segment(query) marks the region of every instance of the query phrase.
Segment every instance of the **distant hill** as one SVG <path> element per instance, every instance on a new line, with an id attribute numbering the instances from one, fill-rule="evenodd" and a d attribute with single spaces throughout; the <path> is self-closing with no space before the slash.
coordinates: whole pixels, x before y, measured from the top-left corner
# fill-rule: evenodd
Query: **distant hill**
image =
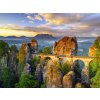
<path id="1" fill-rule="evenodd" d="M 22 36 L 19 37 L 15 36 L 9 36 L 3 37 L 5 36 L 0 36 L 0 38 L 10 38 L 8 39 L 12 38 L 11 39 L 17 38 L 19 39 L 22 38 L 20 39 L 24 38 L 28 38 L 30 37 Z"/>
<path id="2" fill-rule="evenodd" d="M 51 36 L 53 35 L 45 34 L 39 34 L 34 37 L 34 38 L 38 40 L 41 39 L 47 40 L 51 40 L 52 39 L 53 40 L 58 38 Z"/>

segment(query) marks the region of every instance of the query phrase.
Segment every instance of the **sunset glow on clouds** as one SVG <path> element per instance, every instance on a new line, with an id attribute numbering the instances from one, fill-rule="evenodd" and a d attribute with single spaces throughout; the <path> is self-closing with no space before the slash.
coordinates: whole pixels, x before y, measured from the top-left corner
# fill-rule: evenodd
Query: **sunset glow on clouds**
<path id="1" fill-rule="evenodd" d="M 76 14 L 72 13 L 68 14 L 60 13 L 53 13 L 35 14 L 19 14 L 21 13 L 13 14 L 2 14 L 1 12 L 0 17 L 0 36 L 30 36 L 30 37 L 34 36 L 38 34 L 51 34 L 55 36 L 68 36 L 66 35 L 73 36 L 86 36 L 90 37 L 90 36 L 94 37 L 95 36 L 99 36 L 100 34 L 100 14 L 94 14 Z"/>

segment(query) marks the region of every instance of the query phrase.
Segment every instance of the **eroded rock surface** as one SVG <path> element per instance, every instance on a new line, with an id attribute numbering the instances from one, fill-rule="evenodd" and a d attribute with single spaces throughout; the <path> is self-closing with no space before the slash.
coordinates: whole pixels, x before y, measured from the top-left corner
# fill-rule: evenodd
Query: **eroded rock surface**
<path id="1" fill-rule="evenodd" d="M 74 81 L 75 79 L 75 75 L 73 71 L 69 71 L 65 76 L 64 74 L 63 81 L 63 87 L 66 88 L 72 88 L 73 86 Z"/>
<path id="2" fill-rule="evenodd" d="M 71 56 L 72 55 L 76 55 L 77 54 L 78 44 L 77 46 L 77 41 L 76 37 L 65 37 L 61 39 L 57 42 L 56 41 L 53 47 L 53 54 L 62 55 Z"/>

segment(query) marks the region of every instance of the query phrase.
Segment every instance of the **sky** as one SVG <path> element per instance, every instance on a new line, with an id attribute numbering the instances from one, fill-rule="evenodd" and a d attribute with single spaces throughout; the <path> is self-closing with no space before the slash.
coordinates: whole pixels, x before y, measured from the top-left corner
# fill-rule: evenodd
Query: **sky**
<path id="1" fill-rule="evenodd" d="M 96 37 L 100 35 L 100 13 L 0 13 L 0 36 L 25 36 L 32 37 L 38 34 L 50 34 L 56 37 L 70 36 L 83 37 Z"/>

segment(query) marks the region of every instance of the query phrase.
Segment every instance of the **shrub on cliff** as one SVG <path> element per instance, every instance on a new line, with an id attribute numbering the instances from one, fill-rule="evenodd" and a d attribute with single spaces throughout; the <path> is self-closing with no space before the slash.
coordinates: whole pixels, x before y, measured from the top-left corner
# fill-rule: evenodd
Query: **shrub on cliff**
<path id="1" fill-rule="evenodd" d="M 96 74 L 91 80 L 91 84 L 92 82 L 91 87 L 94 88 L 100 88 L 100 69 L 99 69 Z"/>
<path id="2" fill-rule="evenodd" d="M 10 47 L 10 51 L 18 52 L 18 50 L 16 46 L 17 45 L 13 45 Z"/>
<path id="3" fill-rule="evenodd" d="M 9 47 L 9 45 L 5 42 L 1 40 L 0 41 L 0 56 L 1 58 L 4 54 L 8 53 Z"/>
<path id="4" fill-rule="evenodd" d="M 96 44 L 96 47 L 100 49 L 100 36 L 98 37 L 97 38 L 94 43 L 95 46 Z"/>
<path id="5" fill-rule="evenodd" d="M 43 53 L 43 51 L 44 50 L 40 49 L 38 51 L 39 55 L 41 53 Z"/>
<path id="6" fill-rule="evenodd" d="M 94 60 L 90 63 L 89 68 L 89 74 L 91 81 L 91 87 L 100 87 L 100 58 L 97 57 L 100 57 L 100 37 L 99 37 L 95 40 L 94 44 L 96 48 L 97 52 L 96 50 L 96 57 L 98 58 L 94 58 Z"/>
<path id="7" fill-rule="evenodd" d="M 95 45 L 97 49 L 96 54 L 97 57 L 100 57 L 100 37 L 97 37 L 96 41 L 95 39 L 94 45 Z"/>
<path id="8" fill-rule="evenodd" d="M 16 82 L 17 81 L 16 76 L 12 69 L 9 67 L 5 67 L 7 68 L 4 68 L 0 76 L 0 79 L 2 83 L 2 86 L 0 87 L 9 88 L 14 87 L 14 86 Z"/>
<path id="9" fill-rule="evenodd" d="M 36 68 L 37 65 L 40 61 L 39 57 L 35 57 L 31 59 L 30 64 L 31 68 L 31 72 L 34 76 Z"/>
<path id="10" fill-rule="evenodd" d="M 27 46 L 24 42 L 19 50 L 18 55 L 18 65 L 19 63 L 18 68 L 18 75 L 20 76 L 23 71 L 24 68 L 26 64 L 26 60 L 27 48 L 26 50 Z"/>
<path id="11" fill-rule="evenodd" d="M 65 75 L 66 74 L 71 70 L 71 66 L 66 63 L 63 63 L 60 68 L 61 72 Z"/>
<path id="12" fill-rule="evenodd" d="M 46 47 L 43 49 L 43 53 L 46 54 L 50 54 L 51 52 L 50 47 Z"/>

